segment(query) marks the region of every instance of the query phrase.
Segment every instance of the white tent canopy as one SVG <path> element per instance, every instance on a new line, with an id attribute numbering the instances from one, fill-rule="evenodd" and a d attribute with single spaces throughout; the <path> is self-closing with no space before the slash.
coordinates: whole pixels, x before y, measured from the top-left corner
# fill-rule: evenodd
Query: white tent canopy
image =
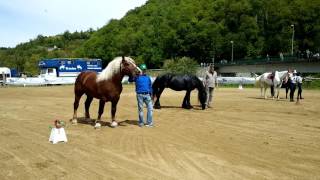
<path id="1" fill-rule="evenodd" d="M 11 72 L 9 68 L 5 67 L 0 67 L 0 74 L 7 74 L 11 75 Z"/>

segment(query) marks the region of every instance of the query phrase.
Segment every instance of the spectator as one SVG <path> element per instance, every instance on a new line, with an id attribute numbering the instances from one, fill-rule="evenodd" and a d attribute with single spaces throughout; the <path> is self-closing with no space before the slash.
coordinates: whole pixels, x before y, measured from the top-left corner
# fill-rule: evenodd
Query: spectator
<path id="1" fill-rule="evenodd" d="M 284 59 L 283 53 L 281 51 L 279 55 L 280 56 L 280 60 L 283 61 Z"/>

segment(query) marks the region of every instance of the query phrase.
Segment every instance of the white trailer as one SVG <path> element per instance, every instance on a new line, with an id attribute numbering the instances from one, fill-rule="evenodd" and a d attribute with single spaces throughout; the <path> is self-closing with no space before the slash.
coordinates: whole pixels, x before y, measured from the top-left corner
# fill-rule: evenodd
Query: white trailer
<path id="1" fill-rule="evenodd" d="M 11 72 L 9 68 L 5 67 L 0 67 L 0 84 L 2 84 L 2 85 L 6 83 L 7 78 L 10 78 L 11 76 Z"/>

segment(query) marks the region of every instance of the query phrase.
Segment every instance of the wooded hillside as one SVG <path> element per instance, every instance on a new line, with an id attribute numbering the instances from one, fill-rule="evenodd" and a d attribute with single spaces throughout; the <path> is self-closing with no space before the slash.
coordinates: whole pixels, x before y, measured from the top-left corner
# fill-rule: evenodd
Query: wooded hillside
<path id="1" fill-rule="evenodd" d="M 112 20 L 96 32 L 92 31 L 84 32 L 80 37 L 68 39 L 69 33 L 47 38 L 42 42 L 43 38 L 39 37 L 32 41 L 20 45 L 13 49 L 4 49 L 0 51 L 0 65 L 9 63 L 29 71 L 36 60 L 46 57 L 79 57 L 100 58 L 104 60 L 105 64 L 116 56 L 124 54 L 132 56 L 139 62 L 145 62 L 151 68 L 160 68 L 165 60 L 184 56 L 192 58 L 199 62 L 210 62 L 213 57 L 217 60 L 226 59 L 231 60 L 231 41 L 233 41 L 234 51 L 234 59 L 264 57 L 268 54 L 272 56 L 278 56 L 280 52 L 287 54 L 291 54 L 291 42 L 294 29 L 294 53 L 307 51 L 320 52 L 320 0 L 314 0 L 187 0 L 150 0 L 144 5 L 128 12 L 126 16 L 119 20 Z M 53 47 L 55 44 L 59 49 L 44 53 L 43 47 Z"/>

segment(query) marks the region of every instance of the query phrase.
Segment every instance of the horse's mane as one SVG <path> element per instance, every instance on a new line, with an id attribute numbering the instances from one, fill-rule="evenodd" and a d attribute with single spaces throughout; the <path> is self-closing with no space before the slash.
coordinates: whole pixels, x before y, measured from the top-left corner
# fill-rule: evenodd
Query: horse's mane
<path id="1" fill-rule="evenodd" d="M 114 75 L 119 73 L 121 68 L 120 69 L 121 65 L 122 57 L 116 57 L 116 58 L 112 60 L 112 61 L 108 63 L 107 67 L 97 76 L 97 82 L 105 80 L 107 80 L 111 79 Z M 135 63 L 134 60 L 129 57 L 125 57 L 125 61 L 126 60 L 132 63 Z"/>
<path id="2" fill-rule="evenodd" d="M 193 76 L 196 80 L 198 84 L 197 86 L 198 94 L 198 99 L 201 103 L 205 103 L 208 95 L 206 91 L 205 87 L 203 83 L 197 76 L 193 75 Z"/>
<path id="3" fill-rule="evenodd" d="M 203 83 L 198 77 L 194 75 L 190 75 L 190 76 L 195 78 L 198 84 L 198 85 L 197 87 L 198 91 L 205 91 L 205 88 Z"/>

